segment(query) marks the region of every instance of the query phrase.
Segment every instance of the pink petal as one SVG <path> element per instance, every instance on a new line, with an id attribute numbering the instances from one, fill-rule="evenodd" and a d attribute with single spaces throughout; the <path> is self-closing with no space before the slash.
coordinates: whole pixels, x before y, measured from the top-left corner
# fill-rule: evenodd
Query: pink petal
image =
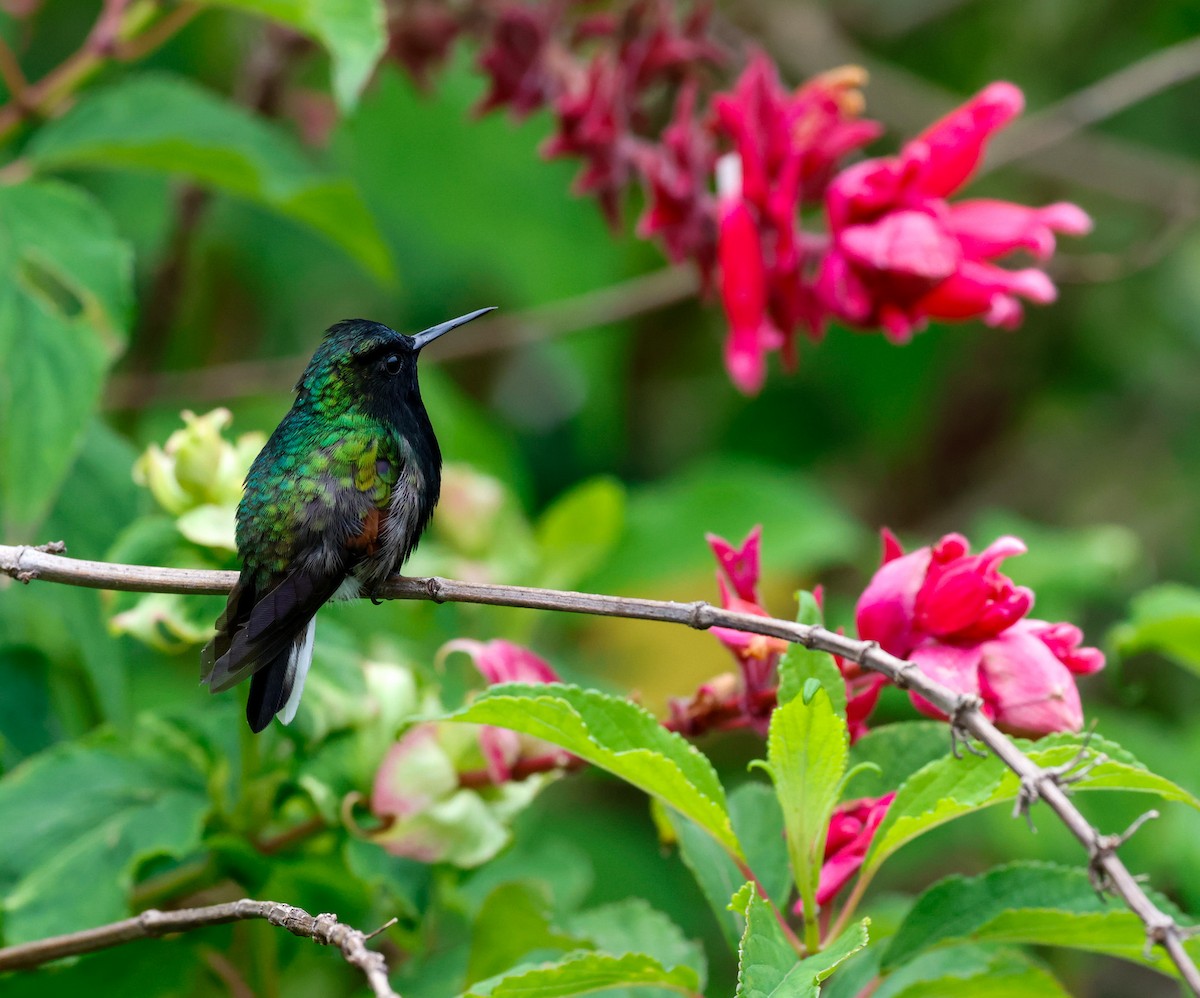
<path id="1" fill-rule="evenodd" d="M 740 548 L 736 549 L 726 540 L 714 534 L 706 534 L 706 539 L 716 558 L 724 575 L 732 584 L 739 598 L 752 602 L 757 602 L 757 585 L 760 573 L 761 525 L 756 525 L 745 538 Z"/>
<path id="2" fill-rule="evenodd" d="M 955 272 L 962 256 L 958 242 L 931 214 L 920 211 L 894 211 L 872 224 L 850 226 L 839 234 L 839 245 L 852 261 L 860 265 L 934 281 L 941 281 Z"/>
<path id="3" fill-rule="evenodd" d="M 904 554 L 902 544 L 896 536 L 887 526 L 881 528 L 881 537 L 883 549 L 881 564 L 885 564 L 900 557 Z"/>
<path id="4" fill-rule="evenodd" d="M 977 167 L 982 157 L 985 145 L 991 135 L 1019 115 L 1024 107 L 1024 97 L 1017 87 L 1005 82 L 996 82 L 985 88 L 961 106 L 933 124 L 903 150 L 901 157 L 925 157 L 924 167 L 914 189 L 925 196 L 945 197 L 963 185 Z"/>
<path id="5" fill-rule="evenodd" d="M 1038 737 L 1055 731 L 1079 731 L 1083 721 L 1082 707 L 1072 675 L 1044 643 L 1032 633 L 1013 628 L 983 645 L 980 678 L 981 691 L 986 700 L 994 706 L 996 724 L 1007 732 L 1021 736 Z"/>
<path id="6" fill-rule="evenodd" d="M 914 620 L 916 599 L 930 565 L 931 553 L 927 546 L 887 562 L 877 570 L 856 605 L 856 628 L 861 639 L 877 641 L 886 652 L 902 657 L 907 656 L 918 637 L 915 630 Z"/>
<path id="7" fill-rule="evenodd" d="M 490 684 L 510 682 L 535 683 L 550 683 L 559 681 L 559 677 L 550 665 L 530 650 L 502 639 L 497 639 L 486 643 L 464 638 L 447 642 L 438 653 L 441 658 L 458 650 L 469 655 L 478 670 Z"/>
<path id="8" fill-rule="evenodd" d="M 950 206 L 947 226 L 960 242 L 964 253 L 968 258 L 984 260 L 998 257 L 1018 249 L 1027 250 L 1040 260 L 1048 259 L 1055 249 L 1055 231 L 1080 235 L 1090 230 L 1092 220 L 1074 204 L 1059 203 L 1039 209 L 1004 201 L 982 199 L 959 202 Z"/>

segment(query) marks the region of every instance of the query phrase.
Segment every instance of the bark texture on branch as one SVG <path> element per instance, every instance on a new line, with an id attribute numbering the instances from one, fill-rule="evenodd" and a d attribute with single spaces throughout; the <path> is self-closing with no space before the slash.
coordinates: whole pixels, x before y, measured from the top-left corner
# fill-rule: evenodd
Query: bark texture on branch
<path id="1" fill-rule="evenodd" d="M 876 642 L 862 641 L 816 626 L 722 609 L 703 601 L 679 602 L 466 582 L 435 577 L 411 578 L 397 576 L 387 582 L 376 597 L 472 603 L 670 622 L 698 629 L 718 626 L 775 637 L 839 656 L 886 676 L 901 688 L 915 691 L 947 715 L 954 730 L 978 739 L 1020 778 L 1024 803 L 1043 800 L 1088 851 L 1090 869 L 1100 884 L 1119 896 L 1145 925 L 1147 945 L 1162 946 L 1193 994 L 1200 996 L 1200 971 L 1183 945 L 1189 932 L 1155 905 L 1115 852 L 1123 837 L 1100 834 L 1076 807 L 1065 789 L 1066 772 L 1039 767 L 983 715 L 978 697 L 963 696 L 930 678 L 915 664 L 886 653 Z M 62 543 L 40 547 L 0 545 L 0 572 L 26 583 L 41 580 L 94 588 L 144 592 L 228 594 L 238 573 L 138 566 L 76 560 L 61 556 Z"/>

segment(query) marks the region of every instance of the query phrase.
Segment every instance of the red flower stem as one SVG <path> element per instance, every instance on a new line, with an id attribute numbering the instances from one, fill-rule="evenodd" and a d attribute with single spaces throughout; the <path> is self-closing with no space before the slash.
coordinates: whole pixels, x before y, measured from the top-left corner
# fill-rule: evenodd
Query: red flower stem
<path id="1" fill-rule="evenodd" d="M 1175 920 L 1156 905 L 1125 866 L 1110 841 L 1089 823 L 1058 782 L 1056 774 L 1035 764 L 976 707 L 948 687 L 930 678 L 917 665 L 884 652 L 877 643 L 857 640 L 817 626 L 721 609 L 702 601 L 678 602 L 458 581 L 435 577 L 411 578 L 396 576 L 374 593 L 375 597 L 472 603 L 668 622 L 703 630 L 718 626 L 776 637 L 860 663 L 864 668 L 884 675 L 901 688 L 913 690 L 949 716 L 957 717 L 958 727 L 984 744 L 1052 810 L 1088 851 L 1092 864 L 1145 925 L 1147 941 L 1163 948 L 1192 992 L 1200 997 L 1200 970 L 1184 947 L 1185 932 Z M 60 542 L 40 547 L 0 545 L 0 572 L 24 583 L 40 580 L 108 590 L 227 595 L 237 580 L 237 572 L 127 565 L 73 559 L 61 556 L 65 546 Z"/>
<path id="2" fill-rule="evenodd" d="M 459 774 L 459 787 L 470 789 L 478 789 L 502 785 L 503 782 L 518 782 L 540 773 L 560 771 L 564 772 L 578 770 L 585 765 L 584 760 L 573 756 L 564 763 L 562 753 L 549 753 L 541 756 L 518 759 L 511 768 L 508 779 L 498 784 L 486 769 L 474 770 Z"/>

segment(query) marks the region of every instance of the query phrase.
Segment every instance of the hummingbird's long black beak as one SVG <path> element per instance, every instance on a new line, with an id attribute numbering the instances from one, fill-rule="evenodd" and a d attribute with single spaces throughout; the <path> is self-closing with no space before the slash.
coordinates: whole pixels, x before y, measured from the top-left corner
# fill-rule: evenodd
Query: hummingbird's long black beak
<path id="1" fill-rule="evenodd" d="M 414 349 L 418 351 L 431 342 L 445 333 L 469 322 L 491 311 L 495 310 L 496 306 L 492 306 L 479 309 L 475 311 L 441 323 L 412 335 L 414 343 Z"/>

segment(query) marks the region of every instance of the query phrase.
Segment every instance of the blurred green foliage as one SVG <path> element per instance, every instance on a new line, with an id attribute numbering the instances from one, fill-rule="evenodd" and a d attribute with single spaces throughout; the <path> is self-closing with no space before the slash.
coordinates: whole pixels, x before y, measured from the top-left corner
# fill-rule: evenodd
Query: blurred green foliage
<path id="1" fill-rule="evenodd" d="M 1022 156 L 972 186 L 971 195 L 1078 201 L 1097 219 L 1096 236 L 1060 257 L 1061 300 L 1010 335 L 973 326 L 931 329 L 903 349 L 837 328 L 752 400 L 736 395 L 720 365 L 721 318 L 710 304 L 689 300 L 625 319 L 584 312 L 564 335 L 496 345 L 473 333 L 468 355 L 423 370 L 423 391 L 449 462 L 443 508 L 408 571 L 686 600 L 715 597 L 705 530 L 735 539 L 764 524 L 765 604 L 787 617 L 795 589 L 824 582 L 829 625 L 851 625 L 853 600 L 876 563 L 873 531 L 886 522 L 915 544 L 957 528 L 980 544 L 1011 531 L 1030 544 L 1010 574 L 1038 591 L 1038 616 L 1076 621 L 1111 654 L 1108 670 L 1081 683 L 1087 714 L 1158 777 L 1105 743 L 1112 781 L 1190 803 L 1200 791 L 1200 514 L 1200 336 L 1197 83 L 1190 78 L 1106 115 L 1082 136 L 1096 144 Z M 73 556 L 217 568 L 235 564 L 203 522 L 181 522 L 133 480 L 136 456 L 179 429 L 179 410 L 232 409 L 232 435 L 269 431 L 288 407 L 287 388 L 326 325 L 359 314 L 410 330 L 494 302 L 509 316 L 634 278 L 663 265 L 652 247 L 606 228 L 594 206 L 568 194 L 574 165 L 536 157 L 549 120 L 471 116 L 483 86 L 464 47 L 426 93 L 389 63 L 370 74 L 384 41 L 381 5 L 234 0 L 209 6 L 142 61 L 104 63 L 62 116 L 8 132 L 0 178 L 0 542 L 66 541 Z M 245 736 L 236 694 L 211 699 L 196 683 L 195 640 L 221 609 L 218 598 L 147 598 L 1 581 L 0 605 L 0 935 L 5 945 L 121 917 L 131 909 L 253 894 L 286 901 L 369 930 L 396 914 L 401 923 L 380 939 L 405 998 L 514 990 L 583 979 L 733 994 L 743 925 L 766 925 L 750 949 L 766 989 L 782 964 L 765 901 L 743 893 L 744 921 L 726 906 L 746 878 L 713 837 L 675 812 L 653 821 L 641 793 L 592 770 L 550 784 L 499 838 L 512 841 L 492 862 L 469 871 L 392 856 L 342 822 L 399 730 L 419 713 L 459 707 L 479 678 L 435 657 L 447 639 L 505 637 L 534 647 L 568 681 L 622 695 L 633 689 L 654 710 L 732 665 L 713 637 L 639 622 L 560 618 L 513 609 L 408 603 L 323 609 L 313 680 L 294 728 Z M 873 946 L 846 963 L 821 993 L 852 996 L 885 964 L 899 966 L 875 995 L 1008 994 L 1173 994 L 1174 985 L 1144 969 L 1124 911 L 1097 908 L 1081 879 L 1079 844 L 1039 812 L 1036 838 L 988 803 L 1011 800 L 1017 787 L 989 761 L 946 762 L 945 728 L 924 723 L 882 726 L 850 750 L 851 796 L 877 795 L 913 778 L 873 857 L 889 855 L 864 906 Z M 879 72 L 867 105 L 930 120 L 942 111 L 906 73 L 962 96 L 996 77 L 1019 83 L 1034 111 L 1200 32 L 1195 4 L 853 0 L 793 5 L 762 2 L 722 11 L 770 49 L 778 19 L 828 31 Z M 0 983 L 5 994 L 227 994 L 232 973 L 256 994 L 358 994 L 362 979 L 335 957 L 267 926 L 244 924 L 128 947 Z M 787 883 L 776 798 L 744 768 L 765 746 L 752 736 L 707 740 L 705 768 L 689 755 L 655 787 L 744 853 L 768 889 Z M 298 104 L 257 114 L 238 102 L 248 64 L 270 39 L 263 13 L 315 40 L 287 69 L 294 93 L 333 99 L 340 111 L 324 149 L 305 148 Z M 1200 842 L 1192 809 L 1175 802 L 1121 852 L 1183 909 L 1200 910 Z M 0 32 L 31 80 L 59 66 L 90 29 L 98 5 L 47 0 L 30 20 L 0 13 Z M 1086 794 L 1087 815 L 1106 832 L 1124 828 L 1143 808 L 1139 793 Z M 976 941 L 1078 946 L 1128 958 L 1121 964 L 1028 952 Z M 541 982 L 480 983 L 542 959 L 572 964 Z M 937 901 L 953 894 L 972 914 L 955 930 L 939 924 Z M 873 723 L 912 719 L 907 698 L 887 695 Z M 1036 880 L 1042 914 L 1031 928 L 1024 891 Z M 802 53 L 786 53 L 805 73 L 828 69 Z M 1005 915 L 960 897 L 1003 898 Z M 965 780 L 952 807 L 939 779 Z M 1066 743 L 1040 750 L 1059 763 L 1075 750 Z M 595 710 L 605 694 L 576 692 Z"/>

